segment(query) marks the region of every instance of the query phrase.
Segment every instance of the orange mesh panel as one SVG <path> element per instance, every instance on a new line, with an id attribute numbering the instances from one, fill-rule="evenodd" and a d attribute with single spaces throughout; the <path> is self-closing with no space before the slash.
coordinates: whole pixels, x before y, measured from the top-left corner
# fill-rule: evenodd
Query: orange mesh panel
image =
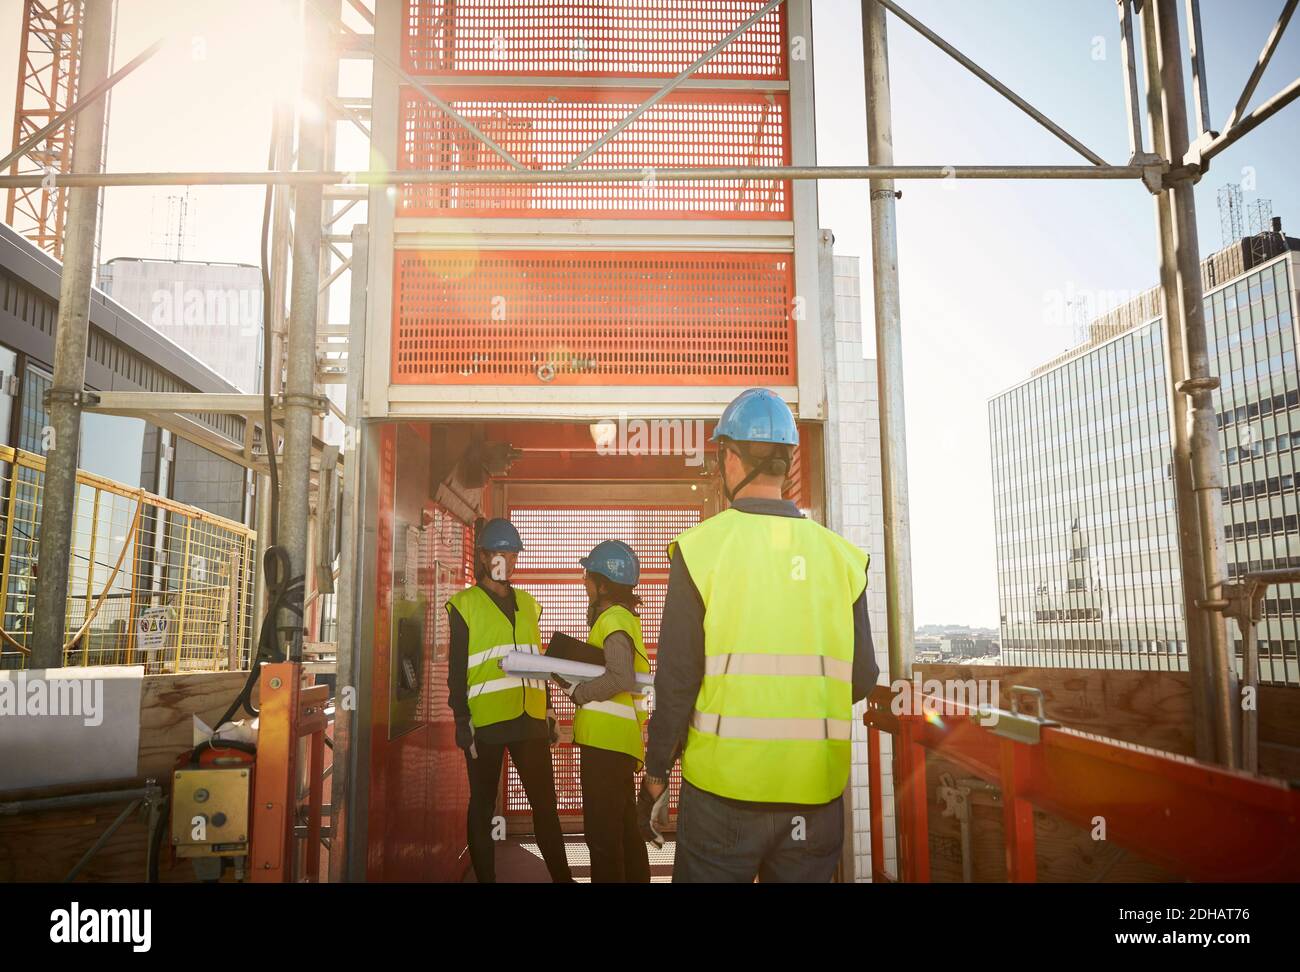
<path id="1" fill-rule="evenodd" d="M 579 169 L 627 169 L 643 172 L 643 178 L 630 182 L 545 185 L 427 184 L 402 187 L 399 208 L 401 216 L 635 217 L 784 219 L 790 216 L 790 183 L 776 180 L 724 180 L 702 183 L 655 181 L 655 168 L 777 166 L 790 164 L 789 109 L 787 95 L 737 91 L 677 91 L 645 112 L 620 134 L 579 165 Z M 649 96 L 644 90 L 458 87 L 440 90 L 439 96 L 525 166 L 535 169 L 561 169 Z M 402 151 L 398 167 L 405 170 L 506 171 L 511 165 L 420 93 L 404 89 L 401 114 Z"/>
<path id="2" fill-rule="evenodd" d="M 498 74 L 506 75 L 671 77 L 679 73 L 761 8 L 763 0 L 408 0 L 403 47 L 405 69 L 417 75 Z M 783 4 L 768 13 L 697 71 L 698 78 L 774 80 L 787 78 L 785 9 Z"/>
<path id="3" fill-rule="evenodd" d="M 726 385 L 789 384 L 796 380 L 792 258 L 785 254 L 626 252 L 400 251 L 396 254 L 392 380 L 398 384 L 631 384 Z"/>

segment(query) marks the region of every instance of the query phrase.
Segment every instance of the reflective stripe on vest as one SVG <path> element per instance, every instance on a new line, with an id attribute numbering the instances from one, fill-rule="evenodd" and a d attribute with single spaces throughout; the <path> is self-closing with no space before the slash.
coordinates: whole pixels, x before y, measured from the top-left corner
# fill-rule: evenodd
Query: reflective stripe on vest
<path id="1" fill-rule="evenodd" d="M 544 681 L 533 679 L 525 680 L 508 676 L 500 669 L 499 660 L 512 650 L 538 654 L 541 639 L 539 629 L 540 608 L 531 594 L 515 588 L 516 611 L 513 625 L 485 590 L 476 586 L 459 592 L 449 599 L 448 608 L 454 608 L 464 620 L 469 632 L 467 667 L 467 695 L 473 726 L 481 727 L 513 719 L 525 713 L 534 718 L 544 719 L 546 711 L 546 689 Z"/>
<path id="2" fill-rule="evenodd" d="M 589 702 L 579 707 L 574 717 L 573 730 L 575 743 L 625 753 L 636 758 L 639 764 L 644 758 L 644 744 L 642 728 L 646 720 L 646 705 L 644 692 L 619 692 L 610 700 Z M 606 638 L 618 630 L 624 633 L 631 639 L 634 648 L 633 668 L 636 673 L 650 672 L 642 639 L 640 619 L 625 607 L 614 605 L 603 611 L 591 628 L 588 641 L 603 652 Z"/>
<path id="3" fill-rule="evenodd" d="M 721 796 L 748 801 L 822 804 L 840 796 L 849 779 L 852 714 L 853 604 L 865 589 L 866 553 L 809 519 L 747 513 L 732 508 L 683 533 L 671 547 L 678 550 L 704 604 L 705 669 L 682 758 L 683 776 L 697 787 Z"/>
<path id="4" fill-rule="evenodd" d="M 736 717 L 696 711 L 692 714 L 691 726 L 698 731 L 725 738 L 780 740 L 810 739 L 817 740 L 826 739 L 847 740 L 851 738 L 852 720 L 824 719 L 804 719 L 754 718 Z"/>
<path id="5" fill-rule="evenodd" d="M 821 676 L 850 683 L 852 678 L 852 662 L 819 655 L 793 655 L 732 653 L 705 657 L 705 675 L 802 675 Z"/>

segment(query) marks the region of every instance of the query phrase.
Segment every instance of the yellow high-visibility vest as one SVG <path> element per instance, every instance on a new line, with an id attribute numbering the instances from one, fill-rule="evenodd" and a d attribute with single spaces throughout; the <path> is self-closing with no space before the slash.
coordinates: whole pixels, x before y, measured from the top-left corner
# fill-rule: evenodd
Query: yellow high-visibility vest
<path id="1" fill-rule="evenodd" d="M 574 743 L 630 754 L 638 760 L 638 768 L 644 759 L 644 744 L 642 728 L 646 720 L 645 692 L 619 692 L 609 700 L 589 702 L 577 708 L 573 724 Z M 602 612 L 591 629 L 588 641 L 603 652 L 605 639 L 615 631 L 622 631 L 630 637 L 634 646 L 634 672 L 647 674 L 650 670 L 642 639 L 640 619 L 625 607 L 615 604 Z"/>
<path id="2" fill-rule="evenodd" d="M 677 547 L 704 604 L 705 670 L 682 758 L 683 776 L 696 787 L 720 796 L 749 801 L 822 804 L 839 797 L 849 778 L 851 757 L 853 630 L 852 607 L 865 588 L 868 555 L 833 532 L 808 519 L 747 513 L 730 508 L 687 531 L 669 546 L 669 557 Z"/>
<path id="3" fill-rule="evenodd" d="M 483 727 L 515 718 L 524 713 L 539 719 L 545 719 L 547 704 L 546 688 L 543 680 L 517 678 L 506 675 L 499 666 L 499 660 L 512 650 L 540 654 L 539 622 L 541 610 L 535 599 L 523 590 L 515 588 L 516 610 L 513 625 L 487 592 L 477 585 L 456 593 L 447 602 L 448 607 L 454 607 L 464 619 L 469 632 L 467 678 L 468 700 L 473 726 Z"/>

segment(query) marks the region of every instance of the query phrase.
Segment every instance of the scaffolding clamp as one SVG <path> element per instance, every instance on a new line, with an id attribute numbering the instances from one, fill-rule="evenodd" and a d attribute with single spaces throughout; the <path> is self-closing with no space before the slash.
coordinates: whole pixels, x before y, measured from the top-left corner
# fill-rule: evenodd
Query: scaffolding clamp
<path id="1" fill-rule="evenodd" d="M 1175 387 L 1180 394 L 1191 395 L 1199 391 L 1212 391 L 1220 388 L 1220 379 L 1216 376 L 1203 376 L 1201 377 L 1191 377 L 1178 382 Z"/>
<path id="2" fill-rule="evenodd" d="M 1130 159 L 1128 165 L 1142 168 L 1142 181 L 1153 195 L 1159 194 L 1165 187 L 1165 175 L 1169 169 L 1168 161 L 1153 153 L 1139 151 L 1134 153 Z"/>
<path id="3" fill-rule="evenodd" d="M 94 407 L 100 403 L 99 395 L 93 391 L 85 390 L 68 391 L 51 387 L 44 393 L 43 402 L 45 406 L 56 403 L 61 404 L 70 404 L 76 407 Z"/>
<path id="4" fill-rule="evenodd" d="M 328 413 L 329 407 L 329 399 L 326 395 L 281 394 L 278 398 L 278 402 L 282 407 L 305 406 L 318 415 L 324 415 Z"/>
<path id="5" fill-rule="evenodd" d="M 1208 168 L 1208 160 L 1205 155 L 1206 152 L 1219 136 L 1219 131 L 1203 131 L 1189 147 L 1182 160 L 1184 166 L 1196 171 L 1198 179 Z"/>

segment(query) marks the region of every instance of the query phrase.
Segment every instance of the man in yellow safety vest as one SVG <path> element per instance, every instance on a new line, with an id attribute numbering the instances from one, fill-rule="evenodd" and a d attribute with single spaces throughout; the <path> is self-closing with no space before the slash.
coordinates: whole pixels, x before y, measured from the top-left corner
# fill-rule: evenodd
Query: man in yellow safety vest
<path id="1" fill-rule="evenodd" d="M 503 835 L 492 821 L 507 748 L 531 806 L 537 843 L 553 881 L 571 882 L 558 815 L 550 747 L 556 740 L 554 719 L 549 710 L 546 681 L 509 677 L 499 666 L 499 660 L 511 651 L 540 653 L 540 606 L 528 592 L 511 587 L 510 580 L 522 542 L 515 527 L 506 519 L 489 519 L 478 533 L 475 554 L 476 585 L 454 594 L 446 604 L 450 629 L 448 686 L 450 706 L 456 721 L 456 744 L 466 753 L 470 790 L 467 818 L 467 840 L 476 879 L 481 883 L 495 882 L 494 838 Z"/>
<path id="2" fill-rule="evenodd" d="M 843 538 L 805 517 L 781 494 L 799 437 L 794 417 L 784 401 L 768 389 L 749 389 L 728 405 L 714 432 L 723 489 L 731 507 L 685 532 L 669 545 L 670 573 L 660 633 L 644 780 L 637 804 L 644 835 L 655 838 L 650 816 L 662 813 L 670 768 L 681 752 L 682 780 L 673 878 L 675 882 L 830 881 L 836 872 L 844 839 L 843 792 L 850 777 L 852 705 L 867 695 L 879 675 L 871 639 L 865 593 L 868 556 Z"/>

